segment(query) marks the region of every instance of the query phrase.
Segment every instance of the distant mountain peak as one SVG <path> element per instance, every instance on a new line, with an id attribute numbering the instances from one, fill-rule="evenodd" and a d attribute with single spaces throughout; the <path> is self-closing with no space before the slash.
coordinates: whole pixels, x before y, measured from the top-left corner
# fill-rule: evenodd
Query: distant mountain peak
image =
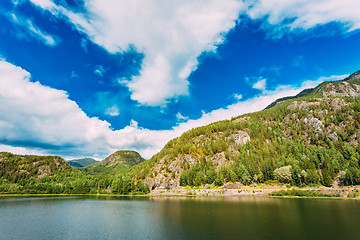
<path id="1" fill-rule="evenodd" d="M 85 167 L 98 162 L 98 161 L 94 160 L 96 159 L 90 158 L 83 158 L 79 159 L 69 160 L 68 163 L 72 166 L 80 168 Z"/>
<path id="2" fill-rule="evenodd" d="M 87 166 L 86 169 L 90 171 L 101 172 L 108 172 L 114 170 L 118 170 L 133 166 L 145 161 L 138 152 L 127 150 L 121 150 L 112 154 L 103 160 L 94 164 Z"/>
<path id="3" fill-rule="evenodd" d="M 118 164 L 135 165 L 140 163 L 145 160 L 140 156 L 141 155 L 137 152 L 128 150 L 121 150 L 112 154 L 108 157 L 102 161 L 100 163 L 104 165 L 109 165 L 109 166 Z"/>

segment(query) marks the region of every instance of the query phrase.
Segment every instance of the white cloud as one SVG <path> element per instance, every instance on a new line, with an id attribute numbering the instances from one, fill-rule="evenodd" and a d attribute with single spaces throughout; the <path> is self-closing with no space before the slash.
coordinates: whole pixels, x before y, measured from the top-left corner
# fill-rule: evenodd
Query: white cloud
<path id="1" fill-rule="evenodd" d="M 196 69 L 198 64 L 197 57 L 203 52 L 215 50 L 217 45 L 223 43 L 225 34 L 234 27 L 240 11 L 244 4 L 237 0 L 180 0 L 166 1 L 150 0 L 146 1 L 138 0 L 94 0 L 86 2 L 85 7 L 87 11 L 86 16 L 72 12 L 47 0 L 30 0 L 36 5 L 51 12 L 55 15 L 68 19 L 78 30 L 87 34 L 90 40 L 102 46 L 111 53 L 117 53 L 129 50 L 132 45 L 140 52 L 144 53 L 144 57 L 139 75 L 135 76 L 126 84 L 132 93 L 131 98 L 141 104 L 153 106 L 165 105 L 170 99 L 182 95 L 187 95 L 189 83 L 187 79 L 191 73 Z"/>
<path id="2" fill-rule="evenodd" d="M 266 80 L 268 79 L 263 78 L 265 79 L 258 80 L 254 85 L 253 83 L 252 88 L 260 90 L 262 90 L 262 91 L 266 89 Z"/>
<path id="3" fill-rule="evenodd" d="M 108 151 L 108 146 L 92 144 L 90 143 L 95 140 L 101 142 L 105 140 L 104 132 L 108 131 L 110 124 L 104 121 L 101 121 L 96 118 L 88 118 L 85 113 L 81 111 L 75 102 L 69 100 L 66 92 L 54 89 L 44 86 L 37 82 L 33 83 L 29 81 L 30 75 L 28 72 L 5 61 L 0 61 L 0 112 L 2 112 L 0 119 L 0 140 L 2 144 L 5 144 L 24 147 L 30 144 L 35 148 L 41 148 L 45 145 L 50 148 L 56 148 L 60 146 L 74 146 L 74 150 L 84 151 L 89 144 L 99 153 Z"/>
<path id="4" fill-rule="evenodd" d="M 188 117 L 184 116 L 179 112 L 176 114 L 176 119 L 177 117 L 178 121 L 181 121 L 189 119 Z"/>
<path id="5" fill-rule="evenodd" d="M 256 1 L 252 1 L 252 6 L 248 9 L 247 14 L 253 19 L 259 19 L 265 17 L 270 25 L 276 25 L 278 30 L 283 31 L 287 29 L 291 31 L 292 30 L 300 29 L 305 30 L 332 22 L 338 22 L 345 25 L 346 28 L 349 32 L 360 28 L 360 15 L 357 10 L 360 9 L 360 1 L 356 0 L 308 0 L 258 0 Z"/>
<path id="6" fill-rule="evenodd" d="M 71 22 L 80 32 L 87 34 L 88 39 L 101 46 L 111 53 L 120 53 L 134 48 L 138 51 L 144 53 L 144 57 L 139 74 L 121 83 L 126 85 L 132 93 L 131 98 L 143 105 L 158 106 L 165 106 L 170 99 L 189 94 L 189 83 L 188 78 L 192 71 L 196 70 L 198 65 L 197 57 L 203 52 L 215 50 L 217 45 L 222 44 L 226 34 L 235 26 L 239 13 L 248 15 L 251 19 L 261 19 L 265 17 L 271 26 L 275 36 L 280 37 L 288 31 L 305 30 L 332 22 L 338 22 L 344 26 L 345 32 L 360 29 L 360 15 L 358 11 L 360 7 L 360 0 L 265 0 L 180 0 L 166 1 L 150 0 L 146 1 L 136 0 L 98 0 L 86 1 L 85 5 L 86 13 L 76 13 L 56 4 L 49 0 L 29 0 L 35 5 Z"/>
<path id="7" fill-rule="evenodd" d="M 240 94 L 233 94 L 233 97 L 237 100 L 241 100 L 243 96 Z"/>
<path id="8" fill-rule="evenodd" d="M 0 151 L 3 152 L 7 152 L 19 154 L 24 155 L 46 155 L 48 154 L 44 151 L 37 149 L 31 149 L 23 147 L 17 147 L 1 144 L 0 145 Z"/>
<path id="9" fill-rule="evenodd" d="M 108 122 L 86 116 L 76 103 L 68 99 L 67 93 L 63 91 L 44 86 L 37 82 L 31 82 L 28 72 L 1 59 L 0 64 L 0 118 L 0 151 L 11 151 L 15 153 L 56 154 L 69 158 L 86 156 L 90 156 L 98 159 L 103 158 L 115 151 L 123 149 L 135 150 L 147 158 L 158 152 L 169 140 L 179 136 L 185 131 L 220 120 L 228 119 L 242 114 L 261 110 L 275 100 L 284 96 L 295 95 L 305 88 L 313 87 L 322 81 L 327 81 L 341 79 L 349 75 L 323 77 L 313 81 L 305 81 L 300 87 L 288 86 L 281 86 L 273 91 L 264 91 L 257 97 L 244 101 L 240 101 L 225 108 L 214 110 L 208 113 L 203 112 L 202 117 L 198 119 L 190 119 L 175 126 L 169 130 L 150 130 L 139 127 L 136 121 L 132 120 L 128 126 L 119 130 L 111 130 Z"/>
<path id="10" fill-rule="evenodd" d="M 12 22 L 15 24 L 20 27 L 17 31 L 17 36 L 20 38 L 27 38 L 27 34 L 28 35 L 36 39 L 37 39 L 46 45 L 52 47 L 56 46 L 59 42 L 59 38 L 55 36 L 53 36 L 40 29 L 37 25 L 32 22 L 32 20 L 23 18 L 18 16 L 13 13 L 11 14 L 10 14 Z"/>
<path id="11" fill-rule="evenodd" d="M 105 114 L 112 116 L 117 116 L 121 113 L 119 113 L 119 108 L 115 105 L 106 109 Z"/>

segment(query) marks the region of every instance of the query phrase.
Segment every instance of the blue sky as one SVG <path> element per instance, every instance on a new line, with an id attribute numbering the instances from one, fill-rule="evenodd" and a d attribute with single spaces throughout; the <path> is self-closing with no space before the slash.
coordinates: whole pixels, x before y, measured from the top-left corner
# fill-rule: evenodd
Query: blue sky
<path id="1" fill-rule="evenodd" d="M 110 0 L 5 0 L 0 2 L 0 112 L 0 151 L 29 154 L 56 154 L 68 159 L 88 156 L 101 159 L 117 150 L 128 149 L 139 151 L 147 159 L 160 150 L 167 141 L 192 128 L 246 113 L 260 110 L 277 98 L 295 94 L 307 87 L 313 87 L 323 81 L 341 79 L 360 69 L 360 17 L 356 10 L 360 8 L 358 0 L 266 0 L 249 1 L 225 0 L 176 0 L 172 1 Z"/>

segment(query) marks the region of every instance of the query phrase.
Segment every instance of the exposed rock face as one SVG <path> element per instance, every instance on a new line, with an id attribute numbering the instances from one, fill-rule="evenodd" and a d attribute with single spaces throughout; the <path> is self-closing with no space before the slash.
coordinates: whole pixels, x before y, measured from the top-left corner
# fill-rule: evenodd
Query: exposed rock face
<path id="1" fill-rule="evenodd" d="M 337 111 L 341 109 L 344 105 L 343 101 L 340 99 L 334 99 L 331 103 L 331 104 L 335 111 Z"/>
<path id="2" fill-rule="evenodd" d="M 316 118 L 312 118 L 309 120 L 309 124 L 313 129 L 314 127 L 315 132 L 320 133 L 324 132 L 323 131 L 324 125 L 321 120 L 320 120 Z"/>
<path id="3" fill-rule="evenodd" d="M 312 102 L 298 101 L 294 101 L 286 108 L 289 109 L 294 109 L 299 108 L 301 110 L 309 110 L 310 105 L 311 106 L 318 105 L 321 103 L 319 102 Z"/>
<path id="4" fill-rule="evenodd" d="M 38 169 L 38 176 L 35 178 L 37 179 L 41 178 L 45 176 L 47 176 L 51 174 L 50 167 L 46 165 L 41 165 L 43 166 L 39 166 Z"/>
<path id="5" fill-rule="evenodd" d="M 182 163 L 183 164 L 188 163 L 191 167 L 191 165 L 195 165 L 197 162 L 196 160 L 189 155 L 184 155 L 186 156 L 182 156 L 180 159 L 180 160 Z M 178 164 L 174 163 L 176 164 L 176 168 Z"/>
<path id="6" fill-rule="evenodd" d="M 232 161 L 227 160 L 224 153 L 222 152 L 220 153 L 218 153 L 215 155 L 210 159 L 214 166 L 218 169 L 223 166 L 227 166 L 231 165 Z"/>
<path id="7" fill-rule="evenodd" d="M 333 85 L 335 84 L 329 83 L 327 86 L 327 96 L 344 97 L 359 97 L 360 95 L 360 87 L 359 85 L 351 84 L 347 82 L 343 82 L 337 86 Z"/>
<path id="8" fill-rule="evenodd" d="M 360 131 L 357 132 L 351 137 L 352 141 L 355 146 L 358 146 L 360 142 Z"/>
<path id="9" fill-rule="evenodd" d="M 330 140 L 334 141 L 338 141 L 338 136 L 336 132 L 329 131 L 327 134 L 327 136 L 328 136 Z"/>
<path id="10" fill-rule="evenodd" d="M 251 118 L 248 116 L 244 117 L 243 117 L 235 119 L 233 122 L 245 122 L 249 120 Z"/>
<path id="11" fill-rule="evenodd" d="M 248 133 L 243 131 L 239 131 L 237 135 L 234 136 L 235 143 L 240 145 L 245 144 L 249 141 L 250 141 L 250 137 Z"/>

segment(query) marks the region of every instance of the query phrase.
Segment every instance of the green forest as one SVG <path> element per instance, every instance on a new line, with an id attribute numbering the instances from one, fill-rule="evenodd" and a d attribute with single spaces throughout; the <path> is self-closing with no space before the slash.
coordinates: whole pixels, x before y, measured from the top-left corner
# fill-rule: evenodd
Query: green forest
<path id="1" fill-rule="evenodd" d="M 144 194 L 149 192 L 149 188 L 140 181 L 134 182 L 131 176 L 120 174 L 115 171 L 111 173 L 100 173 L 96 174 L 92 173 L 88 173 L 86 169 L 80 169 L 71 166 L 62 158 L 55 156 L 34 156 L 28 155 L 24 156 L 7 153 L 0 153 L 0 193 L 45 194 L 130 194 Z"/>

